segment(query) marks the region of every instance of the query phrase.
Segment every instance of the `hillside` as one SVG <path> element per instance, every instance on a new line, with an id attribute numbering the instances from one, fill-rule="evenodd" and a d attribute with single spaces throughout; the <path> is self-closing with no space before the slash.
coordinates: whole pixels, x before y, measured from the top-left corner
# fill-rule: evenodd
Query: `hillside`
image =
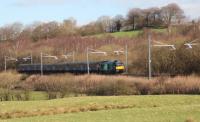
<path id="1" fill-rule="evenodd" d="M 143 31 L 141 30 L 137 30 L 133 31 L 125 31 L 119 32 L 107 33 L 99 34 L 91 35 L 90 37 L 104 38 L 108 36 L 116 38 L 135 38 L 139 36 L 140 35 L 142 35 Z M 163 34 L 161 33 L 166 33 L 167 31 L 167 29 L 152 29 L 153 32 Z"/>
<path id="2" fill-rule="evenodd" d="M 86 61 L 86 51 L 87 47 L 91 49 L 107 52 L 108 55 L 98 55 L 90 54 L 90 61 L 109 60 L 120 60 L 125 63 L 125 52 L 120 55 L 115 55 L 113 51 L 120 50 L 125 51 L 125 46 L 128 45 L 128 58 L 129 74 L 147 74 L 147 56 L 148 58 L 147 46 L 148 34 L 151 33 L 152 47 L 152 58 L 153 62 L 152 66 L 154 74 L 182 75 L 189 75 L 193 73 L 199 74 L 199 59 L 200 55 L 198 45 L 194 45 L 192 49 L 188 49 L 184 44 L 196 40 L 195 43 L 199 43 L 199 37 L 190 35 L 195 30 L 186 30 L 189 31 L 185 34 L 184 30 L 182 30 L 182 27 L 173 27 L 171 33 L 167 33 L 167 29 L 145 29 L 137 31 L 119 32 L 103 34 L 94 35 L 90 36 L 66 36 L 49 39 L 45 39 L 37 41 L 36 42 L 31 40 L 26 39 L 22 39 L 15 41 L 6 41 L 1 43 L 0 48 L 1 54 L 0 61 L 5 62 L 4 56 L 7 56 L 19 59 L 19 62 L 9 61 L 7 63 L 7 69 L 15 69 L 17 64 L 26 63 L 30 63 L 30 61 L 26 62 L 21 59 L 28 56 L 32 54 L 33 58 L 33 63 L 40 63 L 40 56 L 41 52 L 49 55 L 58 56 L 59 60 L 54 60 L 49 58 L 44 60 L 44 63 L 56 63 L 71 62 L 73 57 L 66 59 L 61 55 L 67 54 L 71 52 L 75 52 L 75 62 L 82 62 Z M 160 44 L 173 45 L 177 48 L 173 51 L 168 47 L 154 47 L 153 45 L 162 43 Z M 4 63 L 0 63 L 0 70 L 4 70 Z M 194 67 L 191 71 L 189 67 Z M 194 32 L 197 36 L 198 31 Z M 185 60 L 184 55 L 188 56 Z M 5 48 L 10 50 L 8 51 L 4 50 Z"/>

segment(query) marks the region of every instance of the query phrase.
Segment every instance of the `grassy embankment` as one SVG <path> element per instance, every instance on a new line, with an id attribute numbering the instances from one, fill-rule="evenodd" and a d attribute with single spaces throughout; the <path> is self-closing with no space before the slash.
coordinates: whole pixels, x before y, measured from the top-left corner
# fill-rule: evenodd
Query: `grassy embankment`
<path id="1" fill-rule="evenodd" d="M 138 30 L 134 31 L 127 31 L 110 33 L 100 34 L 92 35 L 99 38 L 102 38 L 108 36 L 112 36 L 116 38 L 122 38 L 126 37 L 131 38 L 137 37 L 137 36 L 144 31 L 141 30 Z M 165 29 L 152 29 L 153 32 L 160 33 L 165 33 L 168 31 Z"/>

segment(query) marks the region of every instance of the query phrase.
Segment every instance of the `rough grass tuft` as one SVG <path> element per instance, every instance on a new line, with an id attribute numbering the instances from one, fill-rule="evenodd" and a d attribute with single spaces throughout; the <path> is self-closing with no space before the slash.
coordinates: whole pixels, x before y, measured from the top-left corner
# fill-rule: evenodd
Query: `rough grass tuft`
<path id="1" fill-rule="evenodd" d="M 135 106 L 127 105 L 101 105 L 94 104 L 90 105 L 79 107 L 66 108 L 64 107 L 53 108 L 45 109 L 40 109 L 32 111 L 15 111 L 3 113 L 0 113 L 0 119 L 8 119 L 15 118 L 28 117 L 37 116 L 52 115 L 68 113 L 75 113 L 91 111 L 109 110 L 112 109 L 121 109 L 132 108 Z"/>

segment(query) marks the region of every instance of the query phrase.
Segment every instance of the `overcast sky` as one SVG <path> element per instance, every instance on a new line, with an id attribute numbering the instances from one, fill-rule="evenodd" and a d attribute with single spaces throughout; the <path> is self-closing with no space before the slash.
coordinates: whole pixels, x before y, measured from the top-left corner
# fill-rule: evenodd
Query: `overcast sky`
<path id="1" fill-rule="evenodd" d="M 2 0 L 0 6 L 0 26 L 7 24 L 9 24 L 15 22 L 20 22 L 24 24 L 30 24 L 35 21 L 42 21 L 46 22 L 51 21 L 57 21 L 61 22 L 61 21 L 70 17 L 72 17 L 76 19 L 79 25 L 82 25 L 95 20 L 99 17 L 103 15 L 114 16 L 118 14 L 121 14 L 125 16 L 129 9 L 136 7 L 139 8 L 146 8 L 156 6 L 160 7 L 168 4 L 169 3 L 176 3 L 180 5 L 184 10 L 186 14 L 187 17 L 194 18 L 198 18 L 200 15 L 200 0 Z"/>

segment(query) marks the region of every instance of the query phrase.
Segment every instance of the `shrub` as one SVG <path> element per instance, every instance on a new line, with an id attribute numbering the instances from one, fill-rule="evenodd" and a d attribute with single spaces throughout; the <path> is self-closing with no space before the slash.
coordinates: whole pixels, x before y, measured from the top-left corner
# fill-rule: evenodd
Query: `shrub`
<path id="1" fill-rule="evenodd" d="M 17 83 L 19 83 L 21 80 L 22 75 L 15 72 L 9 71 L 8 72 L 4 72 L 0 73 L 0 88 L 11 89 L 15 87 Z"/>
<path id="2" fill-rule="evenodd" d="M 200 82 L 199 77 L 194 75 L 188 76 L 179 76 L 172 78 L 164 76 L 154 78 L 150 80 L 146 78 L 140 77 L 122 76 L 118 76 L 92 75 L 77 75 L 75 76 L 70 74 L 50 75 L 45 76 L 35 75 L 29 77 L 24 81 L 20 81 L 20 76 L 22 75 L 17 74 L 13 75 L 9 74 L 4 74 L 0 74 L 0 75 L 6 82 L 6 77 L 11 76 L 16 76 L 8 79 L 8 86 L 5 81 L 0 83 L 0 100 L 29 100 L 29 95 L 31 90 L 39 91 L 43 91 L 47 92 L 49 99 L 63 98 L 69 95 L 75 95 L 73 96 L 84 95 L 99 95 L 103 96 L 114 95 L 148 95 L 171 94 L 200 94 Z M 18 87 L 13 87 L 17 85 Z M 15 89 L 19 88 L 21 89 Z"/>
<path id="3" fill-rule="evenodd" d="M 152 80 L 148 80 L 145 78 L 137 78 L 125 76 L 111 76 L 89 75 L 85 75 L 75 76 L 67 74 L 63 74 L 65 75 L 61 75 L 39 76 L 30 76 L 25 83 L 30 85 L 31 84 L 34 90 L 45 91 L 50 93 L 48 94 L 56 93 L 60 95 L 56 95 L 60 97 L 64 97 L 67 95 L 72 94 L 101 95 L 142 95 L 165 94 L 199 94 L 200 92 L 200 84 L 199 77 L 195 76 L 186 77 L 180 76 L 174 77 L 176 78 L 171 78 L 162 76 L 157 78 L 153 78 Z"/>

